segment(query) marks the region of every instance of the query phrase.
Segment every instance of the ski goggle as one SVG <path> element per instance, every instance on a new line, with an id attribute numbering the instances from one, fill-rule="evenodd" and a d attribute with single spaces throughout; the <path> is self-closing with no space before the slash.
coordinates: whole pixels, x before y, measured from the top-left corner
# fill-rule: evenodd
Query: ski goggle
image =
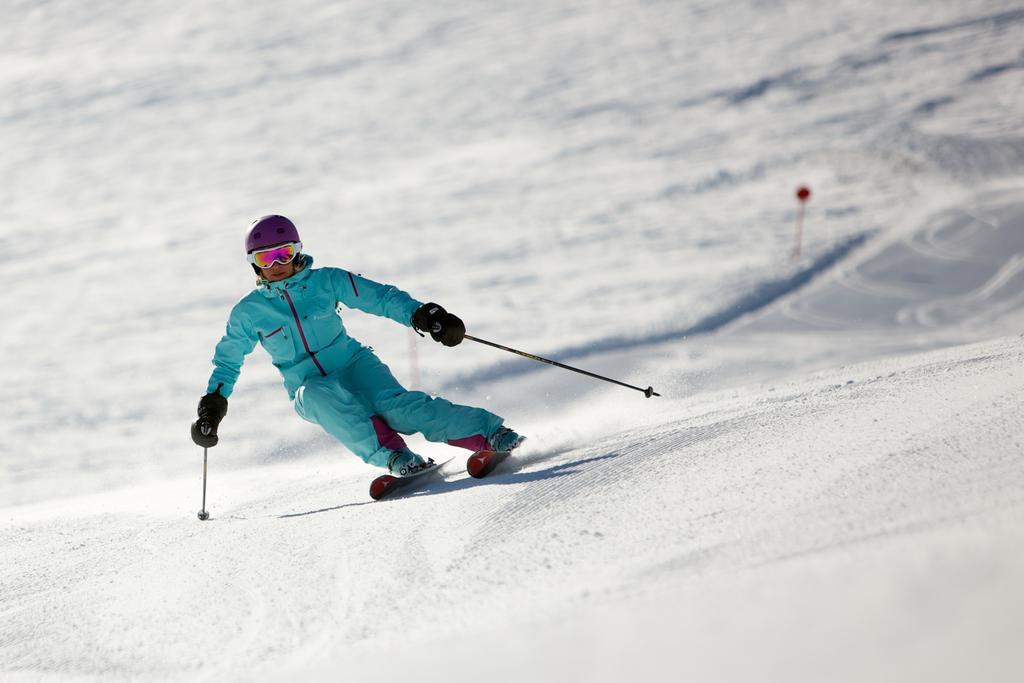
<path id="1" fill-rule="evenodd" d="M 261 268 L 269 268 L 275 263 L 285 264 L 290 263 L 301 250 L 302 246 L 301 242 L 292 242 L 265 249 L 252 252 L 247 255 L 247 260 L 252 263 Z"/>

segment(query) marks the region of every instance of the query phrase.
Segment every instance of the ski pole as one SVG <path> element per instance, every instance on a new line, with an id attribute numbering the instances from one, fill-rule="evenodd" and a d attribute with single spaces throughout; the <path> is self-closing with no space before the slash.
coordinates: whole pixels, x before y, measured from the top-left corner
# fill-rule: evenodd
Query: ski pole
<path id="1" fill-rule="evenodd" d="M 205 503 L 206 499 L 207 468 L 207 453 L 208 449 L 204 447 L 203 478 L 202 507 L 198 514 L 198 519 L 204 521 L 208 519 L 209 515 L 206 509 Z"/>
<path id="2" fill-rule="evenodd" d="M 467 334 L 463 338 L 500 349 L 531 359 L 612 383 L 642 392 L 648 398 L 661 395 L 655 392 L 651 386 L 645 389 L 564 364 L 545 358 L 514 349 L 492 342 L 471 336 Z"/>

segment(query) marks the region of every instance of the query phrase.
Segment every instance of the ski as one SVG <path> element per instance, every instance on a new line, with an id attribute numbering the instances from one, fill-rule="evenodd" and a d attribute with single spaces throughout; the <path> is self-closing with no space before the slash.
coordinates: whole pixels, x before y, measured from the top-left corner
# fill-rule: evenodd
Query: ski
<path id="1" fill-rule="evenodd" d="M 485 450 L 476 452 L 467 459 L 466 470 L 474 478 L 480 479 L 485 477 L 489 474 L 502 462 L 511 454 L 511 451 L 500 451 Z"/>
<path id="2" fill-rule="evenodd" d="M 433 466 L 411 475 L 403 476 L 398 476 L 387 474 L 376 477 L 370 484 L 369 494 L 372 499 L 379 500 L 392 495 L 399 490 L 408 492 L 431 480 L 440 473 L 444 465 L 451 459 L 433 465 Z"/>

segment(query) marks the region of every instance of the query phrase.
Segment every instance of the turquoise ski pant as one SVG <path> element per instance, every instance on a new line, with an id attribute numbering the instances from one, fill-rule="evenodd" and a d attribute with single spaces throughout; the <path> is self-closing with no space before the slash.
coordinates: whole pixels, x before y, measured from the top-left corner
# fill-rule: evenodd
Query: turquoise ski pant
<path id="1" fill-rule="evenodd" d="M 294 405 L 296 412 L 307 421 L 317 424 L 369 464 L 386 467 L 392 451 L 406 447 L 400 434 L 421 433 L 428 441 L 441 442 L 473 450 L 483 450 L 486 446 L 486 440 L 504 423 L 502 418 L 483 409 L 454 404 L 442 398 L 433 398 L 424 392 L 407 390 L 394 378 L 389 369 L 365 346 L 357 352 L 346 366 L 325 376 L 310 376 L 296 391 Z"/>

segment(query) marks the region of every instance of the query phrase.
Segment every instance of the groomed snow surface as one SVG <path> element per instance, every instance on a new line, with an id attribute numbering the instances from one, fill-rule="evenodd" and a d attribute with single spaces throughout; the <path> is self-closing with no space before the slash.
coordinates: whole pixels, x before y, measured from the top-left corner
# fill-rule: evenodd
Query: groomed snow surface
<path id="1" fill-rule="evenodd" d="M 0 338 L 0 678 L 4 681 L 564 681 L 1018 681 L 1024 668 L 1024 136 L 1023 11 L 1012 2 L 751 2 L 412 3 L 389 0 L 249 2 L 16 3 L 0 9 L 0 141 L 5 207 L 5 332 Z M 209 461 L 208 522 L 199 522 L 202 454 L 186 436 L 229 308 L 253 283 L 239 246 L 248 220 L 269 211 L 293 216 L 318 264 L 347 267 L 458 312 L 473 334 L 660 391 L 657 399 L 469 343 L 449 350 L 383 321 L 344 311 L 347 328 L 386 359 L 402 382 L 500 413 L 530 441 L 489 479 L 471 480 L 450 447 L 410 440 L 419 452 L 453 460 L 444 478 L 407 497 L 372 503 L 367 483 L 377 473 L 295 414 L 260 349 L 248 361 Z M 791 260 L 798 183 L 812 186 L 801 259 Z"/>

